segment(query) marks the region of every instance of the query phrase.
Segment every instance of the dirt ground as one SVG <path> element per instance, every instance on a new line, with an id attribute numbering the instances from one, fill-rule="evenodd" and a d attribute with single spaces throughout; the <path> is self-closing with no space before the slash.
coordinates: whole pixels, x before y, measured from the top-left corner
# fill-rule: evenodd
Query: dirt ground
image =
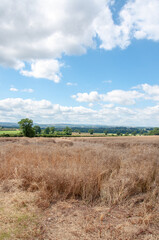
<path id="1" fill-rule="evenodd" d="M 68 239 L 69 240 L 77 240 L 79 239 L 84 240 L 97 239 L 116 240 L 114 239 L 128 240 L 138 239 L 151 240 L 149 239 L 158 240 L 159 238 L 159 229 L 150 225 L 149 222 L 149 216 L 143 221 L 142 217 L 142 213 L 136 215 L 135 210 L 134 213 L 131 209 L 120 206 L 116 206 L 112 208 L 110 208 L 103 206 L 93 206 L 95 207 L 88 206 L 79 202 L 73 201 L 75 202 L 60 202 L 54 205 L 48 210 L 45 213 L 45 221 L 44 219 L 45 230 L 46 230 L 44 239 L 51 240 L 51 239 L 60 240 Z"/>

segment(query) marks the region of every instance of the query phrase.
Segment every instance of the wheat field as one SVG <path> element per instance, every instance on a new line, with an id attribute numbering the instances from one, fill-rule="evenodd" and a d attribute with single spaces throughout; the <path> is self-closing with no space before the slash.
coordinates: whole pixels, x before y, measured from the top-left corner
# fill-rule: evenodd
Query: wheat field
<path id="1" fill-rule="evenodd" d="M 3 207 L 3 211 L 0 210 L 0 220 L 1 224 L 0 235 L 0 240 L 7 239 L 69 239 L 104 239 L 117 240 L 121 239 L 126 240 L 134 239 L 155 240 L 159 238 L 159 137 L 136 137 L 74 138 L 35 138 L 31 139 L 25 138 L 0 138 L 0 202 Z M 14 225 L 6 215 L 9 214 L 9 205 L 11 210 L 16 216 L 16 211 L 23 212 L 24 219 Z M 1 222 L 6 219 L 9 229 L 17 228 L 17 231 L 7 230 Z M 19 224 L 24 225 L 25 229 L 19 230 Z M 21 207 L 17 211 L 17 204 Z"/>

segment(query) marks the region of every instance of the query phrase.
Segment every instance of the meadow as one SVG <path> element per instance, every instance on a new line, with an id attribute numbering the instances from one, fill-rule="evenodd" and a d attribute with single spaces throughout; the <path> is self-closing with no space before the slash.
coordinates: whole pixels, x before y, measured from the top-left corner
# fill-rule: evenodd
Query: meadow
<path id="1" fill-rule="evenodd" d="M 16 134 L 18 134 L 22 132 L 19 130 L 4 130 L 6 131 L 1 130 L 0 133 L 0 135 L 7 134 L 11 135 Z"/>
<path id="2" fill-rule="evenodd" d="M 159 239 L 159 137 L 148 136 L 144 137 L 111 137 L 78 138 L 74 137 L 68 138 L 34 138 L 30 139 L 26 138 L 0 138 L 0 240 L 9 239 L 48 239 L 72 240 L 80 239 L 135 240 L 133 239 L 155 240 Z"/>

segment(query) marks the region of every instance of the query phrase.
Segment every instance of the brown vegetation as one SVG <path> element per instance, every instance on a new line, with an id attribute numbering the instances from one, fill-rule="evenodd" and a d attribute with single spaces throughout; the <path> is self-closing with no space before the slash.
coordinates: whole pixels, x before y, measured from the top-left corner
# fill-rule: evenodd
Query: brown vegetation
<path id="1" fill-rule="evenodd" d="M 70 209 L 76 209 L 79 223 L 80 225 L 80 220 L 89 223 L 85 225 L 85 234 L 84 236 L 82 230 L 76 231 L 71 235 L 63 234 L 58 239 L 148 239 L 157 239 L 159 226 L 159 142 L 159 138 L 155 137 L 117 137 L 115 138 L 80 138 L 48 139 L 38 138 L 32 139 L 20 138 L 0 139 L 0 172 L 1 192 L 9 192 L 13 191 L 13 182 L 18 180 L 18 187 L 19 191 L 31 193 L 35 194 L 35 202 L 38 207 L 45 209 L 51 206 L 55 209 L 62 200 L 63 206 L 70 205 L 73 207 L 68 207 L 69 218 L 71 215 Z M 81 213 L 81 207 L 84 212 L 88 211 L 88 217 L 86 220 Z M 53 237 L 49 239 L 57 239 Z M 89 213 L 91 216 L 89 220 Z M 62 218 L 62 212 L 60 209 Z"/>

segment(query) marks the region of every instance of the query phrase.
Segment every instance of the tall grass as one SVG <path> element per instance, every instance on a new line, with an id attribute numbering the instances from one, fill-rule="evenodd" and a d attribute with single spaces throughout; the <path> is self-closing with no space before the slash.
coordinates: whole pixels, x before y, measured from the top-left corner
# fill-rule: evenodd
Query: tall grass
<path id="1" fill-rule="evenodd" d="M 39 206 L 46 207 L 51 203 L 58 200 L 73 199 L 77 199 L 92 203 L 103 203 L 111 206 L 117 204 L 126 204 L 132 199 L 143 196 L 146 203 L 151 202 L 153 209 L 159 202 L 159 143 L 158 138 L 140 138 L 90 139 L 71 139 L 71 141 L 67 139 L 56 140 L 50 139 L 13 139 L 8 140 L 4 138 L 0 140 L 0 182 L 4 184 L 7 180 L 14 179 L 22 180 L 20 187 L 27 191 L 37 191 L 39 195 L 37 203 Z"/>

